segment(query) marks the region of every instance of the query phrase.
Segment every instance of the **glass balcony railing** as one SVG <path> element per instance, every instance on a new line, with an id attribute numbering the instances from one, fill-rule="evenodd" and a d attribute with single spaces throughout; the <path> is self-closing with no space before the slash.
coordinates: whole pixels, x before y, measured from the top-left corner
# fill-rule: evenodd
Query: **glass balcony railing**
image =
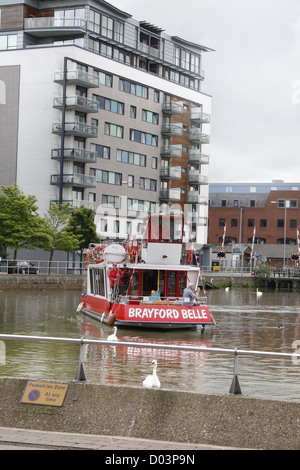
<path id="1" fill-rule="evenodd" d="M 190 131 L 190 136 L 189 138 L 191 142 L 198 142 L 204 144 L 209 144 L 210 142 L 210 136 L 206 134 L 202 133 L 201 129 L 199 128 L 191 128 Z"/>
<path id="2" fill-rule="evenodd" d="M 161 171 L 160 176 L 161 174 L 161 178 L 176 179 L 181 179 L 182 173 L 181 167 L 170 167 L 166 168 L 162 168 Z"/>
<path id="3" fill-rule="evenodd" d="M 202 112 L 201 108 L 195 107 L 191 109 L 191 113 L 190 118 L 192 121 L 197 121 L 203 123 L 210 123 L 210 115 Z"/>
<path id="4" fill-rule="evenodd" d="M 189 183 L 194 184 L 201 184 L 206 185 L 210 182 L 209 181 L 208 177 L 200 174 L 199 170 L 190 170 L 188 174 L 188 177 Z"/>
<path id="5" fill-rule="evenodd" d="M 188 194 L 188 203 L 191 204 L 195 204 L 208 205 L 208 198 L 203 196 L 200 196 L 197 191 L 190 191 Z"/>
<path id="6" fill-rule="evenodd" d="M 98 127 L 96 126 L 91 126 L 84 123 L 78 122 L 73 122 L 71 123 L 65 123 L 65 128 L 64 130 L 65 134 L 69 134 L 78 136 L 87 137 L 94 137 L 98 135 Z M 55 134 L 61 134 L 63 130 L 62 127 L 62 123 L 55 123 L 57 124 L 53 124 L 52 131 Z"/>
<path id="7" fill-rule="evenodd" d="M 183 114 L 184 105 L 183 101 L 173 101 L 169 102 L 164 102 L 163 105 L 163 112 L 168 114 L 172 114 L 179 115 Z"/>
<path id="8" fill-rule="evenodd" d="M 83 149 L 71 148 L 69 149 L 64 149 L 63 155 L 64 159 L 66 159 L 73 160 L 77 162 L 90 163 L 96 163 L 97 159 L 97 154 L 94 152 Z M 51 156 L 51 158 L 56 160 L 60 160 L 61 156 L 61 149 L 52 149 Z"/>
<path id="9" fill-rule="evenodd" d="M 180 201 L 181 199 L 181 192 L 180 188 L 174 188 L 172 189 L 161 189 L 160 192 L 160 199 L 166 201 Z"/>
<path id="10" fill-rule="evenodd" d="M 80 86 L 81 85 L 88 88 L 95 88 L 99 87 L 99 80 L 98 76 L 91 74 L 81 70 L 74 70 L 72 71 L 68 71 L 66 77 L 67 81 Z M 64 72 L 62 71 L 60 72 L 56 72 L 54 76 L 54 81 L 58 83 L 63 83 L 64 77 Z"/>
<path id="11" fill-rule="evenodd" d="M 96 204 L 97 203 L 83 200 L 64 200 L 63 199 L 62 204 L 66 204 L 69 203 L 70 205 L 70 209 L 73 210 L 80 209 L 78 208 L 84 207 L 90 209 L 94 211 L 96 210 Z M 57 200 L 53 200 L 50 203 L 59 205 L 59 201 Z"/>
<path id="12" fill-rule="evenodd" d="M 191 149 L 189 152 L 189 163 L 194 164 L 209 164 L 209 156 L 201 153 L 202 152 L 198 149 Z"/>
<path id="13" fill-rule="evenodd" d="M 77 186 L 86 187 L 95 187 L 96 183 L 96 181 L 94 177 L 89 176 L 81 174 L 73 173 L 75 174 L 64 174 L 63 177 L 63 185 Z M 51 185 L 59 185 L 61 180 L 60 179 L 60 175 L 51 175 L 51 182 L 50 180 Z"/>
<path id="14" fill-rule="evenodd" d="M 96 101 L 88 99 L 85 97 L 79 96 L 76 96 L 72 97 L 67 97 L 66 100 L 66 107 L 70 109 L 83 110 L 81 111 L 88 112 L 98 112 L 98 104 Z M 59 108 L 59 109 L 63 108 L 63 97 L 56 97 L 53 101 L 53 107 L 55 108 Z"/>
<path id="15" fill-rule="evenodd" d="M 183 124 L 181 123 L 171 123 L 167 124 L 163 124 L 162 134 L 173 136 L 182 136 L 183 132 Z"/>
<path id="16" fill-rule="evenodd" d="M 83 37 L 87 30 L 87 23 L 81 18 L 68 18 L 46 17 L 37 17 L 33 18 L 24 18 L 24 30 L 32 36 L 39 38 L 64 36 L 65 37 L 72 37 L 74 38 L 79 37 Z"/>
<path id="17" fill-rule="evenodd" d="M 181 158 L 182 156 L 182 152 L 183 150 L 182 145 L 165 145 L 167 146 L 163 146 L 161 150 L 161 155 L 165 157 L 176 158 Z"/>

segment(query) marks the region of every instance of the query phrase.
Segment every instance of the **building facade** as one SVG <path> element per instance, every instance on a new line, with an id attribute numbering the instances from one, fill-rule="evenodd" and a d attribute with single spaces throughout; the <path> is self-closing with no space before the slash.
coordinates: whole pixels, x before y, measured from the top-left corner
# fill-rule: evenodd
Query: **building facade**
<path id="1" fill-rule="evenodd" d="M 297 232 L 300 222 L 300 209 L 299 205 L 300 193 L 300 183 L 285 183 L 281 181 L 274 181 L 270 183 L 257 183 L 249 184 L 237 183 L 211 184 L 210 188 L 209 215 L 209 244 L 221 244 L 225 232 L 225 244 L 247 244 L 252 243 L 254 237 L 256 244 L 286 244 L 294 245 L 298 244 Z"/>
<path id="2" fill-rule="evenodd" d="M 94 209 L 98 233 L 105 238 L 118 239 L 141 234 L 141 216 L 149 212 L 184 212 L 189 218 L 192 233 L 199 244 L 207 244 L 208 214 L 208 182 L 211 97 L 201 92 L 201 83 L 204 78 L 202 67 L 202 54 L 210 49 L 167 34 L 160 28 L 144 21 L 137 21 L 129 14 L 102 0 L 3 1 L 0 6 L 0 185 L 16 184 L 27 194 L 34 194 L 37 198 L 41 214 L 46 213 L 52 202 L 62 203 L 69 202 L 72 208 L 84 206 Z"/>

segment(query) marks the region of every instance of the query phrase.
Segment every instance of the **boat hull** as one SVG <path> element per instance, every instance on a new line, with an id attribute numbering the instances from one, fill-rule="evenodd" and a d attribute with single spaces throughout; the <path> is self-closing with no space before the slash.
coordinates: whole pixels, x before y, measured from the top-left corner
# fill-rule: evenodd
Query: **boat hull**
<path id="1" fill-rule="evenodd" d="M 84 313 L 102 322 L 111 324 L 111 320 L 113 317 L 114 325 L 119 326 L 137 328 L 160 329 L 164 330 L 169 329 L 188 329 L 213 325 L 215 322 L 206 305 L 189 306 L 161 303 L 148 304 L 144 305 L 138 304 L 123 304 L 115 303 L 111 304 L 107 299 L 86 295 L 82 298 L 81 311 Z"/>

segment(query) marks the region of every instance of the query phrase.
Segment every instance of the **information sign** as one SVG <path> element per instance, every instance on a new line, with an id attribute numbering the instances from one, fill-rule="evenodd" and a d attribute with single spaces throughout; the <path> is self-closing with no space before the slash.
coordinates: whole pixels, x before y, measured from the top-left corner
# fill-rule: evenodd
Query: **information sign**
<path id="1" fill-rule="evenodd" d="M 65 397 L 68 389 L 68 384 L 47 382 L 41 381 L 34 381 L 28 380 L 22 397 L 20 403 L 26 404 L 39 405 L 44 405 L 58 407 L 62 407 L 64 402 Z"/>

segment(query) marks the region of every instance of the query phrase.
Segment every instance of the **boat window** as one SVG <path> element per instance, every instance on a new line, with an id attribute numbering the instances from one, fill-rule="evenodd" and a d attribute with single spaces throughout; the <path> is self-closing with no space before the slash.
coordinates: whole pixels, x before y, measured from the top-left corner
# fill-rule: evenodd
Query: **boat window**
<path id="1" fill-rule="evenodd" d="M 102 269 L 92 269 L 90 275 L 90 285 L 91 293 L 95 295 L 103 296 L 104 298 L 105 294 L 104 271 L 103 269 Z"/>

